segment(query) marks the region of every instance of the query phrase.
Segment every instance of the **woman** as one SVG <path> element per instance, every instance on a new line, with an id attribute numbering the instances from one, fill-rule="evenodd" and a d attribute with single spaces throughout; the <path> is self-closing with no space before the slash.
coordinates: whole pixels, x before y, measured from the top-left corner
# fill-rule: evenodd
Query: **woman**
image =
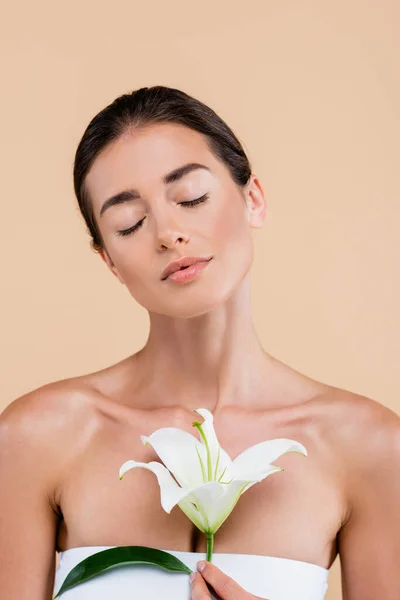
<path id="1" fill-rule="evenodd" d="M 252 230 L 261 227 L 267 211 L 263 189 L 234 133 L 210 108 L 179 90 L 158 86 L 121 96 L 94 117 L 84 133 L 76 152 L 74 172 L 75 192 L 95 250 L 136 301 L 149 311 L 150 331 L 145 347 L 118 363 L 97 372 L 47 384 L 13 401 L 1 415 L 0 586 L 7 600 L 46 600 L 52 597 L 54 577 L 54 550 L 61 551 L 57 590 L 70 569 L 82 559 L 103 548 L 121 545 L 145 545 L 173 552 L 191 566 L 204 557 L 205 539 L 178 507 L 167 515 L 161 507 L 156 477 L 142 468 L 120 483 L 118 469 L 129 458 L 145 462 L 158 459 L 151 447 L 143 446 L 140 437 L 168 424 L 192 432 L 193 410 L 202 407 L 212 411 L 221 446 L 233 457 L 257 442 L 281 436 L 302 442 L 308 451 L 307 461 L 295 453 L 282 456 L 275 464 L 286 469 L 284 474 L 268 478 L 247 491 L 216 535 L 213 562 L 189 584 L 187 575 L 174 575 L 143 566 L 111 571 L 66 593 L 70 600 L 133 597 L 210 599 L 206 580 L 223 600 L 260 597 L 275 600 L 322 600 L 326 591 L 328 570 L 339 552 L 341 560 L 345 600 L 392 600 L 400 598 L 398 559 L 400 552 L 399 500 L 400 432 L 398 416 L 374 400 L 313 380 L 271 356 L 262 348 L 252 323 L 249 273 L 253 257 Z"/>

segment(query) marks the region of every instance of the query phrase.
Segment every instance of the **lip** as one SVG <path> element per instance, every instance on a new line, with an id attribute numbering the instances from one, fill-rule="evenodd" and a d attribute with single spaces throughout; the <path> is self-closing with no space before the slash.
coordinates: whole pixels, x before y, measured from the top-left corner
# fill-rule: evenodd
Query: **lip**
<path id="1" fill-rule="evenodd" d="M 167 277 L 166 281 L 170 281 L 176 283 L 185 284 L 194 280 L 198 278 L 202 272 L 206 269 L 208 265 L 211 261 L 205 261 L 201 262 L 198 262 L 184 269 L 181 269 L 171 274 Z"/>
<path id="2" fill-rule="evenodd" d="M 162 273 L 161 278 L 163 280 L 167 279 L 169 275 L 170 275 L 178 271 L 184 267 L 189 267 L 196 264 L 201 263 L 207 263 L 214 257 L 210 256 L 186 256 L 170 262 L 165 268 Z"/>

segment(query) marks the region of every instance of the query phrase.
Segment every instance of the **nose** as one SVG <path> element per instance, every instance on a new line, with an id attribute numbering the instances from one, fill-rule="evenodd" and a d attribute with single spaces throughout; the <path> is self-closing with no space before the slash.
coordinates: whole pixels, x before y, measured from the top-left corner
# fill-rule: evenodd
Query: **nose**
<path id="1" fill-rule="evenodd" d="M 177 215 L 171 216 L 171 211 L 165 211 L 163 215 L 158 214 L 156 229 L 156 243 L 158 251 L 163 251 L 174 246 L 174 245 L 188 242 L 189 238 L 188 234 L 184 232 L 182 224 L 178 223 L 176 216 Z"/>
<path id="2" fill-rule="evenodd" d="M 157 250 L 163 251 L 174 246 L 174 245 L 182 243 L 187 243 L 188 237 L 182 232 L 175 229 L 165 229 L 158 234 L 157 243 Z"/>

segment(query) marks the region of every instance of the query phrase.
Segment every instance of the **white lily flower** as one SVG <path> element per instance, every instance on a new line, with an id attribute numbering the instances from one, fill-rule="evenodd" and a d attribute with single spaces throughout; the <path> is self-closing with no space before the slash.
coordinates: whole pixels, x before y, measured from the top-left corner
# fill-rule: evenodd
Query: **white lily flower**
<path id="1" fill-rule="evenodd" d="M 285 470 L 270 463 L 287 452 L 296 452 L 308 456 L 305 447 L 297 441 L 281 438 L 265 441 L 249 447 L 233 460 L 219 444 L 214 428 L 212 413 L 206 409 L 200 408 L 194 411 L 204 418 L 204 423 L 196 421 L 192 424 L 200 431 L 200 441 L 184 430 L 172 427 L 159 428 L 149 436 L 140 436 L 144 445 L 150 444 L 164 464 L 154 461 L 147 463 L 128 460 L 120 468 L 119 474 L 120 480 L 129 469 L 139 467 L 146 468 L 156 475 L 160 488 L 162 507 L 168 514 L 176 504 L 200 530 L 208 535 L 213 535 L 227 518 L 243 493 L 256 483 L 261 481 L 273 473 Z"/>

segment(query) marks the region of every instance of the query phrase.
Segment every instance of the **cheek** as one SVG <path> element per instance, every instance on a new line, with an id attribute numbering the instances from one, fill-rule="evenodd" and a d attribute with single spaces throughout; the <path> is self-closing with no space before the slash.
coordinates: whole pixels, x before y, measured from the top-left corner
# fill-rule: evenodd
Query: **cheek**
<path id="1" fill-rule="evenodd" d="M 252 240 L 250 227 L 246 218 L 244 202 L 240 197 L 237 205 L 233 206 L 233 202 L 216 215 L 209 232 L 210 239 L 214 240 L 216 247 L 225 251 L 225 260 L 229 262 L 232 256 L 243 259 L 244 263 L 251 261 L 252 255 Z"/>
<path id="2" fill-rule="evenodd" d="M 207 305 L 207 311 L 227 301 L 235 291 L 249 271 L 253 260 L 253 242 L 251 234 L 251 229 L 246 218 L 245 206 L 243 198 L 231 197 L 226 200 L 226 204 L 214 213 L 208 222 L 206 228 L 205 249 L 215 255 L 216 261 L 208 276 L 207 283 L 207 303 L 203 295 L 198 302 L 203 311 Z M 189 306 L 193 310 L 193 303 Z"/>
<path id="3" fill-rule="evenodd" d="M 161 273 L 161 269 L 160 264 L 151 264 L 151 259 L 145 253 L 141 252 L 140 260 L 136 259 L 138 258 L 127 260 L 125 256 L 118 265 L 118 270 L 131 296 L 142 306 L 146 309 L 152 311 L 156 311 L 160 304 L 160 294 L 162 290 L 162 283 L 160 279 Z"/>
<path id="4" fill-rule="evenodd" d="M 149 264 L 149 260 L 141 247 L 139 257 L 136 247 L 134 251 L 129 249 L 129 241 L 124 246 L 123 251 L 116 252 L 114 248 L 113 257 L 114 264 L 120 276 L 128 287 L 139 289 L 148 282 L 151 277 L 151 267 Z"/>

